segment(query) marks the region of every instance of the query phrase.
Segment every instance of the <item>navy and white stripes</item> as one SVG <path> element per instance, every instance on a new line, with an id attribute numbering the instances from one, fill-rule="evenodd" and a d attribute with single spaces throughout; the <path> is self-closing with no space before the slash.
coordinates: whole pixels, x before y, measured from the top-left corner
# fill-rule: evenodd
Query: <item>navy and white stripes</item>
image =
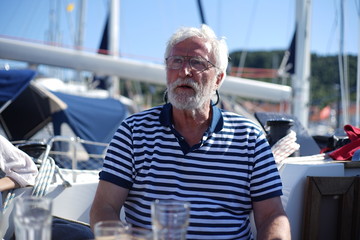
<path id="1" fill-rule="evenodd" d="M 281 195 L 281 181 L 269 146 L 260 128 L 249 120 L 239 115 L 221 110 L 215 107 L 213 109 L 214 114 L 219 114 L 211 124 L 212 131 L 206 133 L 202 142 L 196 147 L 187 152 L 181 147 L 171 128 L 160 119 L 161 112 L 167 111 L 162 105 L 131 116 L 121 124 L 109 146 L 100 178 L 126 188 L 131 189 L 124 207 L 127 221 L 137 226 L 150 228 L 151 224 L 150 207 L 152 201 L 156 199 L 175 199 L 189 201 L 191 205 L 191 216 L 187 239 L 249 239 L 251 234 L 248 215 L 252 209 L 251 201 L 257 201 Z M 166 112 L 165 117 L 170 118 L 170 114 Z"/>

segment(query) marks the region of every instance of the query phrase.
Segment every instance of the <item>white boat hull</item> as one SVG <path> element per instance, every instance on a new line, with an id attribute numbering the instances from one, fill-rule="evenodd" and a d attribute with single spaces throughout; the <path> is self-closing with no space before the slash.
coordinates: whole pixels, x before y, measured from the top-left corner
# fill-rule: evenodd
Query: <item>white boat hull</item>
<path id="1" fill-rule="evenodd" d="M 346 169 L 344 162 L 336 161 L 332 161 L 328 159 L 322 160 L 312 157 L 303 157 L 299 158 L 289 158 L 278 168 L 283 182 L 283 192 L 282 201 L 286 212 L 290 221 L 293 240 L 301 239 L 302 227 L 302 222 L 304 211 L 304 202 L 306 178 L 309 176 L 336 177 L 353 176 L 360 175 L 360 168 Z M 66 188 L 61 184 L 51 184 L 48 192 L 45 196 L 53 199 L 53 215 L 66 219 L 89 223 L 89 212 L 95 193 L 98 182 L 93 176 L 93 180 L 89 182 L 73 183 L 71 187 Z M 7 235 L 13 231 L 11 211 L 13 207 L 11 203 L 2 219 L 1 230 L 3 233 L 7 228 Z M 15 190 L 16 196 L 31 195 L 32 188 L 24 188 Z M 256 231 L 253 232 L 256 236 Z M 4 237 L 7 239 L 8 235 Z"/>

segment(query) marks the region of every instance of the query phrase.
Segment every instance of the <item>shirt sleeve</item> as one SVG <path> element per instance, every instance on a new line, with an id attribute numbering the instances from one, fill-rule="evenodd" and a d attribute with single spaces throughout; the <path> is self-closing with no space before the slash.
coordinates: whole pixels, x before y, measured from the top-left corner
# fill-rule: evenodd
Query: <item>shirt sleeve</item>
<path id="1" fill-rule="evenodd" d="M 4 137 L 0 135 L 0 166 L 1 170 L 5 173 L 5 176 L 9 177 L 18 183 L 20 187 L 24 187 L 30 185 L 34 185 L 35 181 L 38 171 L 37 167 L 30 156 L 16 147 Z"/>
<path id="2" fill-rule="evenodd" d="M 102 170 L 100 173 L 100 179 L 110 182 L 122 187 L 129 189 L 131 188 L 133 182 L 134 172 L 134 158 L 133 154 L 132 133 L 131 127 L 124 121 L 115 133 L 111 141 L 106 154 Z"/>
<path id="3" fill-rule="evenodd" d="M 280 176 L 270 147 L 268 143 L 263 134 L 261 134 L 257 139 L 255 154 L 255 159 L 253 171 L 251 179 L 251 193 L 253 201 L 261 201 L 270 198 L 282 195 L 282 185 Z"/>

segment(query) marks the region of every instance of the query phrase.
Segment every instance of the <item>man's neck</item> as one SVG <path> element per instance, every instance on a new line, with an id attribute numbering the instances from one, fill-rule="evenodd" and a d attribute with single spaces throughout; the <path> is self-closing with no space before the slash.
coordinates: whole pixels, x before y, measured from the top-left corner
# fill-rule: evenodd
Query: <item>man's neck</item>
<path id="1" fill-rule="evenodd" d="M 172 115 L 172 119 L 174 127 L 185 139 L 190 146 L 197 144 L 201 139 L 205 131 L 209 128 L 211 121 L 212 115 L 212 111 L 210 105 L 206 105 L 208 106 L 200 109 L 202 110 L 183 110 L 177 109 L 173 107 Z"/>

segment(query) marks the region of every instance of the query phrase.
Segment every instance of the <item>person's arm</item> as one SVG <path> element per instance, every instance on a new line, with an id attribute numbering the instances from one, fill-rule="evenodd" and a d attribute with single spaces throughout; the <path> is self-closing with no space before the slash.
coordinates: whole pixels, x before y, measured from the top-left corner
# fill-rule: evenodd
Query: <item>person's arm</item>
<path id="1" fill-rule="evenodd" d="M 9 190 L 20 187 L 20 185 L 15 181 L 9 177 L 6 176 L 0 179 L 0 192 L 4 191 Z"/>
<path id="2" fill-rule="evenodd" d="M 97 189 L 92 206 L 90 212 L 90 225 L 92 229 L 97 222 L 105 220 L 120 220 L 120 211 L 126 199 L 129 190 L 125 188 L 120 187 L 112 183 L 101 180 L 100 179 Z"/>
<path id="3" fill-rule="evenodd" d="M 290 224 L 282 205 L 280 197 L 275 197 L 263 201 L 253 202 L 254 215 L 255 223 L 257 230 L 257 239 L 266 240 L 285 240 L 291 239 Z"/>

